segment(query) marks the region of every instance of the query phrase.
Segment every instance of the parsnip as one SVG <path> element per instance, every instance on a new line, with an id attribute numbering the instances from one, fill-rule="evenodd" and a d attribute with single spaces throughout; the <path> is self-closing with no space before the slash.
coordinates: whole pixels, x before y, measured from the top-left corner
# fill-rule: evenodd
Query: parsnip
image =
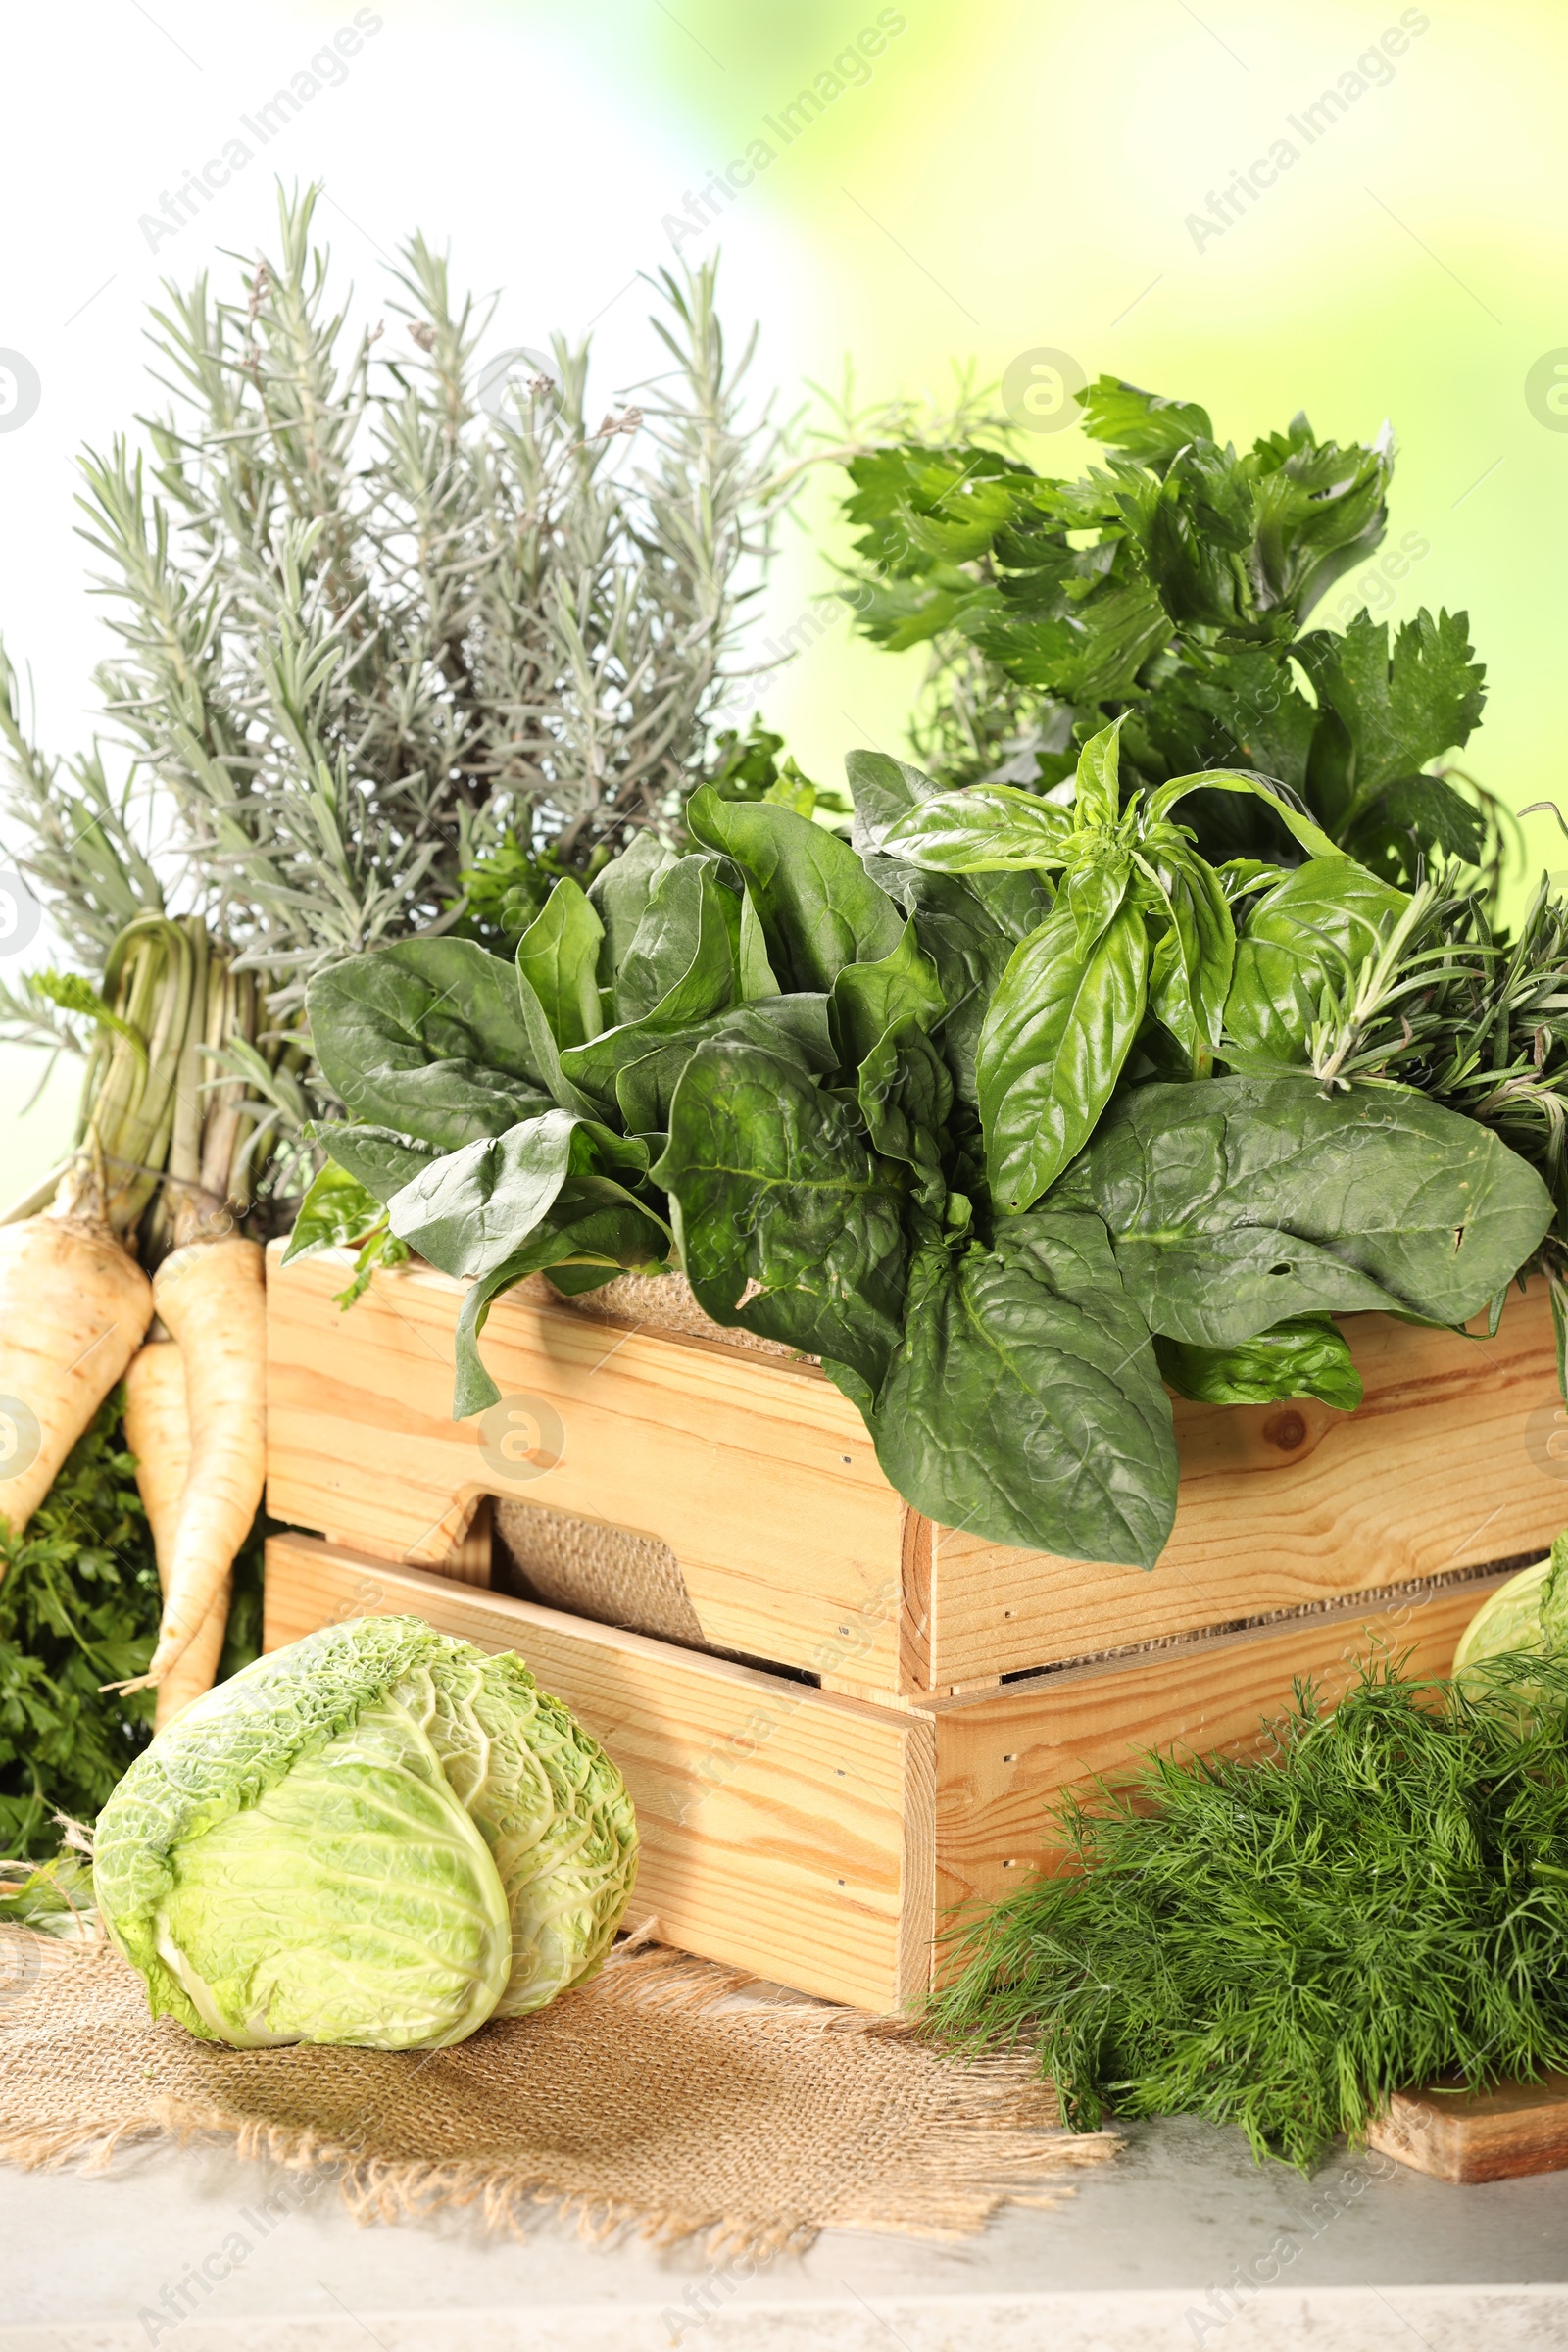
<path id="1" fill-rule="evenodd" d="M 126 1374 L 125 1444 L 136 1459 L 136 1480 L 154 1540 L 161 1586 L 167 1597 L 190 1455 L 185 1375 L 180 1348 L 172 1339 L 161 1338 L 143 1345 Z M 159 1686 L 154 1729 L 163 1730 L 191 1700 L 213 1687 L 226 1630 L 232 1584 L 232 1573 L 225 1575 L 218 1594 L 185 1653 Z"/>
<path id="2" fill-rule="evenodd" d="M 265 1475 L 265 1312 L 264 1256 L 261 1245 L 232 1236 L 178 1248 L 158 1269 L 153 1286 L 156 1310 L 179 1347 L 185 1369 L 190 1456 L 171 1556 L 159 1641 L 145 1677 L 131 1688 L 163 1684 L 189 1649 L 218 1598 L 261 1500 Z"/>
<path id="3" fill-rule="evenodd" d="M 18 1537 L 48 1493 L 69 1451 L 126 1369 L 152 1316 L 152 1285 L 108 1225 L 94 1218 L 45 1213 L 0 1229 L 0 1517 Z"/>

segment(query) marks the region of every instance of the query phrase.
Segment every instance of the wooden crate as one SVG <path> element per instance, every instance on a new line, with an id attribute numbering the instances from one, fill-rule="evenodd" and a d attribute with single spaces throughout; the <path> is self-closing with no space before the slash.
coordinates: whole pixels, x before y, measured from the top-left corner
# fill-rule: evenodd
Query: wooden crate
<path id="1" fill-rule="evenodd" d="M 1311 1673 L 1336 1696 L 1368 1647 L 1381 1641 L 1410 1651 L 1418 1671 L 1446 1671 L 1462 1626 L 1500 1577 L 1420 1586 L 1378 1612 L 1343 1605 L 1239 1635 L 1192 1637 L 1149 1652 L 1022 1678 L 986 1692 L 878 1704 L 540 1607 L 445 1576 L 401 1566 L 308 1536 L 280 1535 L 268 1544 L 266 1645 L 278 1647 L 324 1624 L 362 1614 L 410 1612 L 490 1649 L 514 1648 L 603 1741 L 628 1781 L 643 1840 L 631 1919 L 655 1917 L 668 1941 L 820 1996 L 883 2012 L 916 2004 L 930 1983 L 939 1925 L 957 1905 L 994 1899 L 1051 1861 L 1046 1809 L 1068 1788 L 1120 1773 L 1149 1746 L 1245 1752 L 1258 1740 L 1260 1717 L 1288 1704 L 1293 1676 Z"/>
<path id="2" fill-rule="evenodd" d="M 1542 1285 L 1511 1298 L 1494 1340 L 1414 1328 L 1371 1313 L 1344 1318 L 1366 1400 L 1348 1417 L 1314 1402 L 1229 1408 L 1175 1404 L 1183 1477 L 1173 1539 L 1152 1574 L 1003 1546 L 934 1525 L 906 1507 L 881 1473 L 858 1412 L 817 1369 L 719 1343 L 612 1324 L 513 1294 L 492 1309 L 482 1348 L 507 1402 L 480 1421 L 450 1419 L 454 1331 L 463 1286 L 423 1266 L 381 1273 L 347 1315 L 332 1300 L 347 1279 L 347 1254 L 330 1252 L 281 1270 L 275 1248 L 270 1269 L 270 1508 L 275 1517 L 387 1561 L 454 1570 L 482 1495 L 507 1494 L 662 1542 L 675 1553 L 704 1640 L 716 1649 L 807 1670 L 834 1690 L 875 1698 L 920 1699 L 1167 1636 L 1209 1630 L 1541 1552 L 1568 1516 L 1549 1308 Z M 506 1452 L 509 1415 L 560 1434 L 514 1474 Z"/>

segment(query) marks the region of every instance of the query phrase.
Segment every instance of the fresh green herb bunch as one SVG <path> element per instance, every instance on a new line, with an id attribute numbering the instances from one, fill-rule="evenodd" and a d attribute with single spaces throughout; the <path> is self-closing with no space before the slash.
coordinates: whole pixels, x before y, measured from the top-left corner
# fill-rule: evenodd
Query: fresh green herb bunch
<path id="1" fill-rule="evenodd" d="M 1107 449 L 1106 466 L 1073 482 L 1041 478 L 1009 447 L 967 438 L 940 448 L 908 438 L 851 457 L 847 510 L 863 566 L 849 593 L 871 639 L 893 651 L 928 644 L 932 665 L 911 737 L 920 763 L 946 785 L 992 781 L 1045 790 L 1072 773 L 1080 745 L 1121 715 L 1127 782 L 1136 787 L 1221 766 L 1252 769 L 1287 784 L 1340 844 L 1384 875 L 1409 875 L 1423 852 L 1494 863 L 1505 820 L 1486 794 L 1423 771 L 1470 733 L 1481 714 L 1483 671 L 1473 661 L 1465 616 L 1422 612 L 1394 638 L 1362 610 L 1342 635 L 1302 625 L 1327 589 L 1375 551 L 1385 532 L 1393 444 L 1320 444 L 1303 416 L 1241 453 L 1216 441 L 1206 411 L 1103 376 L 1082 395 L 1084 428 Z M 1213 800 L 1200 806 L 1200 844 L 1211 857 L 1290 854 L 1266 810 Z"/>
<path id="2" fill-rule="evenodd" d="M 1555 1200 L 1554 1254 L 1568 1260 L 1568 906 L 1544 875 L 1516 932 L 1494 929 L 1483 884 L 1451 866 L 1422 883 L 1378 945 L 1354 961 L 1341 956 L 1335 977 L 1324 987 L 1306 1043 L 1310 1065 L 1326 1083 L 1400 1083 L 1494 1130 L 1544 1176 Z"/>
<path id="3" fill-rule="evenodd" d="M 588 412 L 587 349 L 555 340 L 554 361 L 482 397 L 478 351 L 490 312 L 451 292 L 446 261 L 416 236 L 398 277 L 402 350 L 379 359 L 380 328 L 355 336 L 312 232 L 317 191 L 280 202 L 280 251 L 246 270 L 237 299 L 169 287 L 157 344 L 175 406 L 145 424 L 153 479 L 122 439 L 85 462 L 87 539 L 101 555 L 119 649 L 98 677 L 107 710 L 139 765 L 172 795 L 198 876 L 284 1010 L 319 963 L 437 922 L 477 852 L 508 829 L 580 874 L 601 843 L 676 816 L 703 764 L 707 713 L 721 697 L 748 576 L 766 556 L 775 500 L 775 433 L 743 410 L 749 351 L 729 354 L 714 308 L 712 267 L 657 280 L 666 372 L 596 424 Z"/>
<path id="4" fill-rule="evenodd" d="M 153 1544 L 122 1435 L 123 1390 L 116 1390 L 74 1448 L 20 1542 L 0 1526 L 0 1853 L 44 1856 L 57 1848 L 56 1812 L 90 1822 L 151 1732 L 154 1693 L 106 1691 L 101 1686 L 133 1678 L 145 1669 L 156 1641 L 161 1601 Z M 259 1526 L 235 1561 L 235 1589 L 219 1679 L 224 1679 L 261 1652 L 262 1567 Z"/>
<path id="5" fill-rule="evenodd" d="M 1359 2136 L 1392 2091 L 1457 2075 L 1471 2088 L 1568 2065 L 1568 1661 L 1531 1658 L 1528 1711 L 1504 1658 L 1471 1670 L 1463 1687 L 1407 1680 L 1393 1661 L 1371 1662 L 1335 1712 L 1324 1713 L 1311 1687 L 1298 1686 L 1296 1710 L 1271 1728 L 1274 1761 L 1152 1758 L 1132 1787 L 1060 1815 L 1075 1875 L 1043 1879 L 961 1932 L 956 1978 L 934 2003 L 933 2024 L 963 2040 L 1033 2040 L 1074 2129 L 1096 2129 L 1107 2104 L 1126 2117 L 1182 2112 L 1243 2126 L 1255 2148 L 1309 2168 L 1338 2132 Z"/>

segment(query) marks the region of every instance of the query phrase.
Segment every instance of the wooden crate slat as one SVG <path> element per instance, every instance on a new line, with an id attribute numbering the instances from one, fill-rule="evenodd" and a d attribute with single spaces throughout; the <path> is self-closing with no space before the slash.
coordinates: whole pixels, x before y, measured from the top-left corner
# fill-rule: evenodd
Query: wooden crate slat
<path id="1" fill-rule="evenodd" d="M 478 1423 L 450 1420 L 451 1340 L 463 1287 L 420 1267 L 380 1276 L 347 1317 L 331 1301 L 346 1277 L 346 1252 L 280 1269 L 273 1250 L 270 1282 L 270 1504 L 273 1514 L 382 1557 L 448 1566 L 479 1495 L 499 1492 L 662 1542 L 674 1551 L 705 1639 L 716 1647 L 806 1669 L 873 1697 L 920 1697 L 1135 1642 L 1193 1632 L 1544 1549 L 1562 1522 L 1568 1490 L 1542 1436 L 1557 1398 L 1549 1308 L 1543 1285 L 1510 1298 L 1496 1338 L 1475 1340 L 1364 1314 L 1344 1319 L 1367 1396 L 1353 1417 L 1309 1401 L 1259 1407 L 1175 1407 L 1184 1478 L 1173 1540 L 1152 1573 L 1063 1560 L 937 1527 L 905 1508 L 880 1472 L 858 1413 L 818 1371 L 715 1343 L 617 1327 L 515 1295 L 497 1301 L 485 1333 L 485 1355 L 504 1393 L 538 1396 L 562 1417 L 566 1445 L 556 1468 L 512 1485 Z"/>
<path id="2" fill-rule="evenodd" d="M 657 1914 L 661 1935 L 685 1948 L 833 1998 L 883 2011 L 907 2003 L 926 1982 L 934 1863 L 932 1843 L 934 1735 L 928 1720 L 858 1702 L 429 1574 L 391 1565 L 307 1536 L 282 1535 L 268 1542 L 266 1646 L 279 1647 L 325 1624 L 358 1614 L 412 1612 L 487 1649 L 517 1648 L 545 1688 L 563 1699 L 607 1747 L 625 1777 L 638 1811 L 643 1845 L 631 1920 Z"/>
<path id="3" fill-rule="evenodd" d="M 940 1910 L 1012 1893 L 1043 1858 L 1042 1822 L 1069 1788 L 1125 1774 L 1130 1759 L 1156 1747 L 1187 1751 L 1261 1752 L 1260 1720 L 1289 1706 L 1295 1677 L 1311 1677 L 1331 1700 L 1339 1697 L 1357 1672 L 1356 1661 L 1384 1644 L 1419 1674 L 1447 1674 L 1459 1636 L 1482 1600 L 1507 1579 L 1503 1575 L 1419 1589 L 1406 1598 L 1375 1608 L 1324 1611 L 1240 1635 L 1193 1639 L 1139 1655 L 1006 1684 L 993 1691 L 929 1703 L 937 1733 L 937 1897 Z"/>
<path id="4" fill-rule="evenodd" d="M 1368 2145 L 1418 2171 L 1458 2183 L 1484 2182 L 1568 2169 L 1568 2076 L 1557 2074 L 1534 2083 L 1504 2082 L 1489 2092 L 1473 2094 L 1439 2088 L 1397 2093 L 1367 2134 Z"/>
<path id="5" fill-rule="evenodd" d="M 1526 1444 L 1531 1416 L 1557 1403 L 1554 1345 L 1545 1287 L 1535 1282 L 1526 1296 L 1512 1295 L 1494 1341 L 1407 1326 L 1371 1313 L 1342 1319 L 1366 1390 L 1362 1409 L 1349 1417 L 1312 1400 L 1253 1407 L 1174 1405 L 1183 1478 L 1173 1538 L 1153 1572 L 1071 1562 L 1008 1548 L 944 1529 L 935 1532 L 930 1680 L 935 1688 L 1085 1654 L 1102 1646 L 1109 1627 L 1127 1643 L 1435 1576 L 1546 1547 L 1568 1514 L 1568 1486 L 1543 1446 Z M 1040 1654 L 1040 1626 L 1051 1627 L 1051 1657 Z"/>
<path id="6" fill-rule="evenodd" d="M 1148 1748 L 1257 1750 L 1260 1719 L 1288 1705 L 1294 1676 L 1310 1675 L 1336 1696 L 1374 1643 L 1409 1653 L 1417 1672 L 1446 1672 L 1461 1628 L 1502 1576 L 1424 1589 L 1387 1609 L 1325 1611 L 1249 1634 L 1194 1638 L 1137 1656 L 1037 1676 L 966 1697 L 876 1705 L 363 1555 L 308 1536 L 282 1536 L 268 1544 L 267 1646 L 275 1647 L 337 1618 L 405 1609 L 489 1648 L 514 1647 L 607 1745 L 626 1777 L 638 1810 L 643 1848 L 632 1917 L 657 1916 L 662 1934 L 690 1949 L 827 1997 L 880 2010 L 916 2005 L 928 1983 L 936 1940 L 955 1906 L 1015 1892 L 1032 1869 L 1052 1866 L 1047 1815 L 1068 1787 L 1119 1776 Z"/>
<path id="7" fill-rule="evenodd" d="M 662 1541 L 674 1550 L 705 1636 L 717 1647 L 812 1667 L 824 1643 L 869 1683 L 897 1688 L 902 1631 L 900 1566 L 904 1506 L 881 1473 L 858 1411 L 814 1369 L 706 1343 L 621 1330 L 573 1312 L 504 1298 L 486 1325 L 484 1356 L 504 1394 L 539 1397 L 560 1413 L 565 1444 L 558 1467 L 509 1482 L 504 1459 L 485 1458 L 481 1423 L 451 1420 L 452 1334 L 462 1287 L 424 1268 L 378 1278 L 347 1316 L 332 1301 L 345 1277 L 340 1252 L 270 1272 L 270 1510 L 382 1557 L 434 1567 L 445 1565 L 480 1494 L 506 1494 Z"/>

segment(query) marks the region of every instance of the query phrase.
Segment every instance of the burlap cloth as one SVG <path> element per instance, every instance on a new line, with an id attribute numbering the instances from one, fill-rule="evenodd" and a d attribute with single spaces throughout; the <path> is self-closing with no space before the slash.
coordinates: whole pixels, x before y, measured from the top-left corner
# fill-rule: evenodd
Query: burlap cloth
<path id="1" fill-rule="evenodd" d="M 959 2064 L 884 2024 L 818 2004 L 737 2005 L 742 1977 L 656 1945 L 623 1945 L 599 1979 L 529 2019 L 493 2024 L 455 2049 L 421 2054 L 299 2047 L 238 2052 L 197 2040 L 168 2019 L 150 2023 L 141 1983 L 106 1944 L 70 1944 L 0 1927 L 0 2157 L 23 2166 L 103 2169 L 125 2144 L 161 2137 L 229 2139 L 243 2157 L 269 2156 L 301 2175 L 335 2176 L 357 2219 L 398 2221 L 449 2206 L 474 2206 L 490 2229 L 519 2230 L 541 2206 L 570 2213 L 591 2235 L 628 2229 L 662 2242 L 704 2233 L 710 2251 L 801 2248 L 827 2227 L 953 2238 L 976 2232 L 1003 2202 L 1052 2203 L 1070 2174 L 1114 2152 L 1114 2135 L 1070 2136 L 1057 2129 L 1054 2096 L 1021 2057 Z"/>

